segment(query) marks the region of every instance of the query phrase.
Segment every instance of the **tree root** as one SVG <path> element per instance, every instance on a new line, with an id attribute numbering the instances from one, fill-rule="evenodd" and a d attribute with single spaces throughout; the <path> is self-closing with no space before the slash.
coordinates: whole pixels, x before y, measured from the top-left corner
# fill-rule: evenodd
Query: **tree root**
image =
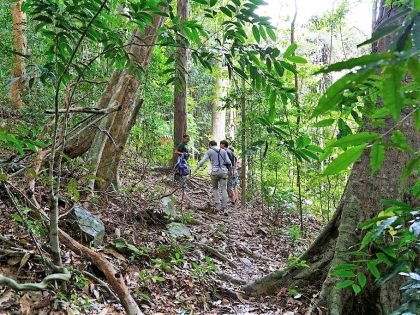
<path id="1" fill-rule="evenodd" d="M 17 291 L 38 291 L 46 289 L 49 283 L 49 282 L 58 280 L 65 281 L 69 281 L 71 277 L 71 273 L 65 268 L 61 268 L 57 267 L 56 269 L 59 269 L 61 273 L 52 274 L 45 277 L 41 282 L 37 283 L 26 283 L 20 284 L 15 280 L 6 276 L 0 275 L 0 283 L 9 287 Z"/>
<path id="2" fill-rule="evenodd" d="M 116 271 L 109 261 L 104 258 L 103 256 L 89 248 L 88 248 L 81 244 L 76 241 L 65 232 L 61 230 L 59 230 L 61 240 L 64 245 L 69 248 L 73 251 L 81 255 L 85 256 L 90 260 L 102 271 L 112 287 L 115 291 L 121 303 L 125 309 L 128 315 L 136 315 L 143 314 L 139 307 L 135 301 L 126 285 L 122 276 L 116 272 Z"/>

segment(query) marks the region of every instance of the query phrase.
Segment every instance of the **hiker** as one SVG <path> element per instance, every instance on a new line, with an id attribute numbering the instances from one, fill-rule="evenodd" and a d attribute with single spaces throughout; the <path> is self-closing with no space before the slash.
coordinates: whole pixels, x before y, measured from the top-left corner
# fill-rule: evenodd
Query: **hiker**
<path id="1" fill-rule="evenodd" d="M 185 134 L 184 136 L 183 134 L 183 141 L 176 146 L 175 154 L 177 157 L 177 161 L 174 167 L 174 179 L 175 181 L 179 181 L 182 186 L 182 187 L 187 188 L 187 186 L 185 176 L 190 175 L 190 168 L 187 161 L 189 157 L 189 151 L 188 146 L 187 146 L 190 140 L 190 139 L 189 135 Z"/>
<path id="2" fill-rule="evenodd" d="M 231 162 L 232 167 L 231 168 L 228 174 L 227 186 L 227 190 L 228 196 L 229 197 L 232 204 L 234 204 L 236 200 L 236 198 L 234 194 L 233 185 L 234 178 L 235 164 L 235 160 L 236 158 L 233 153 L 229 145 L 227 140 L 224 140 L 220 141 L 220 148 L 224 149 L 226 152 Z"/>
<path id="3" fill-rule="evenodd" d="M 189 150 L 188 146 L 187 146 L 190 140 L 190 136 L 187 134 L 185 134 L 184 133 L 182 142 L 178 144 L 176 148 L 175 153 L 178 156 L 184 155 L 187 160 L 189 156 Z"/>
<path id="4" fill-rule="evenodd" d="M 217 147 L 217 142 L 212 139 L 209 143 L 209 150 L 205 154 L 201 161 L 198 164 L 194 171 L 195 172 L 202 167 L 205 162 L 210 159 L 211 165 L 211 180 L 213 191 L 214 204 L 217 210 L 224 211 L 226 216 L 226 212 L 228 198 L 227 191 L 227 184 L 228 172 L 231 171 L 232 164 L 227 153 L 224 149 Z M 219 188 L 221 191 L 221 199 L 220 195 Z"/>

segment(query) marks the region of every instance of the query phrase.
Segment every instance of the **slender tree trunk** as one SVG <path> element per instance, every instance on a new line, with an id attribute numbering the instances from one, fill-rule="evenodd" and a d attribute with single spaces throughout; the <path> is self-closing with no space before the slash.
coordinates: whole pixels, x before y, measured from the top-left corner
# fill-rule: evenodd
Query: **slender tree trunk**
<path id="1" fill-rule="evenodd" d="M 359 161 L 354 164 L 340 203 L 332 218 L 311 246 L 300 258 L 307 261 L 311 268 L 306 269 L 296 269 L 292 267 L 272 273 L 263 278 L 256 281 L 245 288 L 246 292 L 253 295 L 264 294 L 275 294 L 281 287 L 302 287 L 309 284 L 322 283 L 322 287 L 318 303 L 328 308 L 329 312 L 334 315 L 351 314 L 389 314 L 399 305 L 399 279 L 395 278 L 379 288 L 372 286 L 367 286 L 360 295 L 354 296 L 350 289 L 338 290 L 335 285 L 339 280 L 332 276 L 332 270 L 340 264 L 351 262 L 354 258 L 350 253 L 352 248 L 358 248 L 362 235 L 359 224 L 382 211 L 381 199 L 404 199 L 404 193 L 407 187 L 402 186 L 400 180 L 400 174 L 408 162 L 413 156 L 393 148 L 387 148 L 383 167 L 375 175 L 371 175 L 369 149 L 365 150 Z M 403 119 L 401 125 L 397 126 L 394 120 L 390 118 L 385 119 L 385 126 L 378 127 L 366 126 L 365 130 L 372 131 L 385 135 L 383 141 L 390 141 L 390 129 L 397 128 L 403 132 L 407 138 L 408 143 L 413 147 L 415 151 L 419 149 L 420 135 L 415 130 L 413 117 L 408 115 L 408 119 Z M 390 38 L 380 41 L 376 50 L 385 51 L 389 44 Z M 386 8 L 380 16 L 385 18 L 393 15 L 395 9 Z M 409 115 L 407 112 L 402 114 Z"/>
<path id="2" fill-rule="evenodd" d="M 224 103 L 222 100 L 226 95 L 226 80 L 223 79 L 222 74 L 222 69 L 219 65 L 214 71 L 215 75 L 214 97 L 212 105 L 212 134 L 214 139 L 218 142 L 226 138 L 226 131 L 225 133 L 226 125 L 226 109 L 222 109 Z"/>
<path id="3" fill-rule="evenodd" d="M 18 79 L 11 84 L 10 96 L 10 100 L 13 106 L 18 108 L 22 107 L 24 103 L 22 99 L 22 92 L 26 87 L 23 80 L 23 77 L 25 73 L 25 63 L 24 56 L 22 56 L 26 54 L 26 38 L 24 33 L 25 29 L 26 18 L 26 14 L 21 11 L 21 8 L 23 0 L 20 0 L 12 5 L 13 31 L 13 47 L 15 54 L 13 62 L 12 74 L 12 78 L 16 78 Z"/>
<path id="4" fill-rule="evenodd" d="M 242 158 L 241 165 L 241 176 L 240 180 L 241 194 L 241 208 L 245 208 L 246 204 L 247 182 L 247 166 L 246 143 L 246 96 L 245 83 L 243 80 L 242 84 L 242 88 L 241 111 L 241 160 Z"/>
<path id="5" fill-rule="evenodd" d="M 182 140 L 183 136 L 187 130 L 187 86 L 188 68 L 187 70 L 188 54 L 187 43 L 182 33 L 184 32 L 180 31 L 181 35 L 177 36 L 177 40 L 179 47 L 176 48 L 175 57 L 175 73 L 174 96 L 174 146 L 176 147 Z M 180 18 L 181 23 L 188 20 L 188 0 L 177 0 L 177 13 Z M 175 155 L 172 161 L 175 162 Z"/>
<path id="6" fill-rule="evenodd" d="M 301 172 L 301 162 L 295 157 L 296 169 L 296 183 L 298 190 L 298 208 L 300 215 L 300 229 L 302 233 L 304 232 L 303 217 L 302 201 Z M 297 108 L 296 132 L 299 137 L 300 132 L 301 110 L 299 100 L 298 88 L 299 88 L 298 78 L 298 74 L 296 72 L 294 75 L 294 86 L 296 91 L 295 94 L 295 104 Z M 290 40 L 291 44 L 295 44 L 295 26 L 298 10 L 297 5 L 297 1 L 295 0 L 295 12 L 291 24 Z"/>

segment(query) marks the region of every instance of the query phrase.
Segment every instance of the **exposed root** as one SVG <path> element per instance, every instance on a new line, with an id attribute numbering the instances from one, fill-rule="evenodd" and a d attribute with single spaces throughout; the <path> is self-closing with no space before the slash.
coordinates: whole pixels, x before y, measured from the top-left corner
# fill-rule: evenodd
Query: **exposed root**
<path id="1" fill-rule="evenodd" d="M 63 268 L 62 271 L 64 272 L 57 274 L 52 274 L 45 277 L 41 282 L 37 283 L 26 283 L 20 284 L 13 279 L 2 275 L 0 275 L 0 283 L 9 287 L 17 291 L 38 291 L 46 289 L 49 283 L 49 282 L 58 280 L 65 281 L 69 281 L 71 277 L 70 273 L 67 269 Z"/>
<path id="2" fill-rule="evenodd" d="M 194 243 L 197 245 L 210 254 L 211 254 L 218 258 L 222 261 L 228 263 L 231 267 L 236 269 L 237 267 L 237 266 L 233 261 L 228 258 L 223 254 L 219 251 L 208 245 L 201 243 Z"/>
<path id="3" fill-rule="evenodd" d="M 103 256 L 89 248 L 79 243 L 72 238 L 64 231 L 60 230 L 59 232 L 62 243 L 73 251 L 88 258 L 90 260 L 102 271 L 112 287 L 115 291 L 121 303 L 125 309 L 128 315 L 134 315 L 143 314 L 139 307 L 135 301 L 126 285 L 122 276 L 118 273 L 116 271 L 110 262 L 103 257 Z"/>

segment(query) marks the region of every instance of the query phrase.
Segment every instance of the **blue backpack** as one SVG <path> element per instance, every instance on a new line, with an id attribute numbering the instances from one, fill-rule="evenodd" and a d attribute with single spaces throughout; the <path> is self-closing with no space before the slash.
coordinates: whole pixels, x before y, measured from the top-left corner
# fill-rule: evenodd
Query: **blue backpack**
<path id="1" fill-rule="evenodd" d="M 178 162 L 177 164 L 179 172 L 182 176 L 190 175 L 191 171 L 186 159 L 182 156 L 178 157 Z"/>

